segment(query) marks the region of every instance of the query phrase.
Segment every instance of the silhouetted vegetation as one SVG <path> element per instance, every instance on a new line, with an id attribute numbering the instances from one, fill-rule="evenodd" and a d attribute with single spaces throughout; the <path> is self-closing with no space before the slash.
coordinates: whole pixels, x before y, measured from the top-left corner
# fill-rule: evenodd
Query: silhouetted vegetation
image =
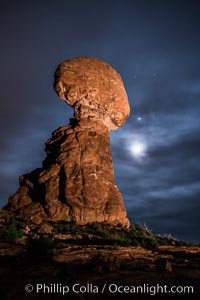
<path id="1" fill-rule="evenodd" d="M 119 224 L 115 226 L 111 226 L 105 222 L 95 222 L 84 225 L 78 225 L 75 221 L 69 222 L 63 221 L 53 222 L 49 222 L 53 227 L 52 236 L 38 234 L 38 228 L 43 224 L 36 225 L 30 223 L 30 220 L 18 217 L 14 217 L 4 214 L 1 224 L 1 240 L 8 242 L 12 242 L 25 235 L 25 237 L 29 236 L 27 240 L 27 248 L 29 252 L 36 256 L 52 256 L 52 249 L 55 244 L 55 240 L 59 238 L 59 234 L 66 235 L 65 239 L 68 243 L 87 244 L 112 245 L 116 247 L 119 246 L 138 246 L 149 249 L 156 249 L 162 245 L 171 245 L 175 246 L 190 245 L 190 244 L 176 239 L 169 235 L 156 235 L 145 225 L 136 224 L 132 225 L 128 228 L 126 228 Z M 30 234 L 25 231 L 26 226 L 29 226 Z"/>
<path id="2" fill-rule="evenodd" d="M 69 234 L 73 235 L 78 234 L 80 234 L 82 231 L 82 226 L 78 225 L 73 221 L 69 222 L 63 221 L 59 221 L 54 224 L 54 233 Z"/>
<path id="3" fill-rule="evenodd" d="M 77 235 L 82 236 L 82 244 L 87 243 L 105 244 L 119 246 L 138 246 L 149 249 L 155 249 L 161 245 L 172 245 L 176 246 L 181 245 L 188 245 L 188 243 L 178 240 L 174 238 L 170 235 L 163 235 L 165 236 L 158 235 L 154 235 L 150 229 L 145 225 L 136 224 L 131 226 L 130 228 L 126 228 L 120 225 L 114 226 L 109 225 L 105 222 L 96 222 L 82 226 L 78 225 L 74 222 L 61 222 L 57 222 L 54 228 L 55 233 L 67 234 L 71 234 L 71 242 L 77 239 Z"/>
<path id="4" fill-rule="evenodd" d="M 8 226 L 3 229 L 2 234 L 2 239 L 4 242 L 8 242 L 9 243 L 15 241 L 21 237 L 23 236 L 23 231 L 19 229 L 18 230 L 17 224 L 13 223 L 14 224 L 9 224 Z"/>
<path id="5" fill-rule="evenodd" d="M 42 261 L 51 259 L 54 253 L 55 243 L 55 241 L 51 235 L 41 234 L 42 235 L 30 236 L 28 237 L 27 244 L 27 253 L 35 260 L 40 260 Z"/>

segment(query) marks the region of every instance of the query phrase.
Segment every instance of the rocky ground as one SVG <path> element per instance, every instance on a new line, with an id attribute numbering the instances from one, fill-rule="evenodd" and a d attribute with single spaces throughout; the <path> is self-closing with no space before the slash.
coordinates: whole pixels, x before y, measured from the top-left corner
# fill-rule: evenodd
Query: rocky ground
<path id="1" fill-rule="evenodd" d="M 115 293 L 116 286 L 117 288 L 147 285 L 146 286 L 173 286 L 192 286 L 194 290 L 194 294 L 175 294 L 173 298 L 184 297 L 190 299 L 197 299 L 199 292 L 199 282 L 200 272 L 199 268 L 200 260 L 200 247 L 181 247 L 169 246 L 161 247 L 156 251 L 148 250 L 138 247 L 121 247 L 89 245 L 76 245 L 68 244 L 64 241 L 58 244 L 55 250 L 54 256 L 50 259 L 40 259 L 30 256 L 22 244 L 18 242 L 14 244 L 0 243 L 0 255 L 1 267 L 0 271 L 1 285 L 1 299 L 73 299 L 124 299 L 148 299 L 152 297 L 157 299 L 170 297 L 169 295 L 160 293 L 156 295 L 152 296 L 148 293 L 144 294 L 134 294 L 130 292 Z M 46 293 L 41 292 L 36 293 L 36 284 L 44 284 L 49 288 L 56 284 L 58 288 L 51 295 L 46 289 Z M 80 286 L 83 293 L 70 292 L 63 296 L 61 287 L 66 286 L 71 290 L 76 283 L 75 291 L 79 291 Z M 33 285 L 34 291 L 29 293 L 25 291 L 25 287 L 29 284 Z M 101 292 L 105 283 L 107 289 L 102 296 Z M 112 292 L 107 291 L 110 287 Z M 155 292 L 151 288 L 151 293 Z M 98 287 L 98 293 L 95 292 Z"/>
<path id="2" fill-rule="evenodd" d="M 155 238 L 146 228 L 134 227 L 131 233 L 138 238 L 142 236 L 147 240 L 151 236 L 154 242 L 150 241 L 143 246 L 139 245 L 131 245 L 130 241 L 124 239 L 122 228 L 118 233 L 117 238 L 113 239 L 114 229 L 112 229 L 109 236 L 104 226 L 104 234 L 108 238 L 102 237 L 98 234 L 90 233 L 85 227 L 83 232 L 76 233 L 77 227 L 66 224 L 57 228 L 57 233 L 44 233 L 53 227 L 49 224 L 44 224 L 38 228 L 25 225 L 22 236 L 16 236 L 16 232 L 7 225 L 1 225 L 0 260 L 0 277 L 1 299 L 5 300 L 26 299 L 80 299 L 84 300 L 95 299 L 168 299 L 170 294 L 170 298 L 197 299 L 200 295 L 199 283 L 200 273 L 200 247 L 186 244 L 168 237 L 168 246 L 165 238 L 156 237 L 156 242 L 161 241 L 166 245 L 155 244 Z M 193 293 L 180 293 L 180 290 L 186 286 L 193 287 Z M 147 289 L 145 293 L 134 293 L 134 289 L 139 287 Z M 174 295 L 170 290 L 172 286 L 179 287 L 179 292 Z M 63 228 L 68 228 L 68 233 L 63 233 Z M 141 234 L 137 236 L 138 230 L 143 230 Z M 168 293 L 161 292 L 166 287 Z M 72 229 L 75 233 L 69 233 Z M 132 244 L 136 241 L 132 239 Z M 125 245 L 128 241 L 130 245 Z"/>

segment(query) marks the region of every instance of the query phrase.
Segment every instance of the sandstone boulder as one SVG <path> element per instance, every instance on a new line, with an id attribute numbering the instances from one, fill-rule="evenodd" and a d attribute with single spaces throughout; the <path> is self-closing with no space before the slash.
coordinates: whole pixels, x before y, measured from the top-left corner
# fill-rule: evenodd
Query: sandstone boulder
<path id="1" fill-rule="evenodd" d="M 122 79 L 115 69 L 114 69 L 107 63 L 97 58 L 83 57 L 79 57 L 74 59 L 65 61 L 59 65 L 55 73 L 55 89 L 60 97 L 62 99 L 74 108 L 74 115 L 76 119 L 81 120 L 95 120 L 93 119 L 101 120 L 108 128 L 110 130 L 116 129 L 120 127 L 124 124 L 130 113 L 129 103 Z"/>

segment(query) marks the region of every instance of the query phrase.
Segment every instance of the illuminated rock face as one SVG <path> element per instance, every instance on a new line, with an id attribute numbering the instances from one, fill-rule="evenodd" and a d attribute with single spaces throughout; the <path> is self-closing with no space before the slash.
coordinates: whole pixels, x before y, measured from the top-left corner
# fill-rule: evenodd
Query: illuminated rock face
<path id="1" fill-rule="evenodd" d="M 126 92 L 120 75 L 108 64 L 100 59 L 85 57 L 79 57 L 74 59 L 66 61 L 59 65 L 55 73 L 55 89 L 60 97 L 62 99 L 74 108 L 74 115 L 77 120 L 89 121 L 98 120 L 107 126 L 109 130 L 117 129 L 124 124 L 130 113 L 130 109 Z"/>
<path id="2" fill-rule="evenodd" d="M 79 224 L 84 224 L 92 222 L 107 222 L 114 225 L 120 223 L 125 226 L 129 226 L 129 220 L 127 219 L 122 196 L 115 183 L 109 134 L 109 129 L 115 129 L 123 125 L 130 112 L 128 101 L 121 78 L 113 68 L 99 59 L 81 57 L 70 61 L 65 62 L 59 66 L 55 74 L 55 88 L 58 93 L 69 105 L 73 106 L 75 119 L 71 119 L 69 126 L 61 127 L 54 131 L 51 138 L 46 142 L 46 152 L 47 156 L 43 163 L 42 168 L 20 177 L 20 187 L 16 193 L 10 197 L 9 205 L 10 209 L 30 218 L 37 224 L 45 220 L 59 221 L 57 220 L 75 221 Z"/>

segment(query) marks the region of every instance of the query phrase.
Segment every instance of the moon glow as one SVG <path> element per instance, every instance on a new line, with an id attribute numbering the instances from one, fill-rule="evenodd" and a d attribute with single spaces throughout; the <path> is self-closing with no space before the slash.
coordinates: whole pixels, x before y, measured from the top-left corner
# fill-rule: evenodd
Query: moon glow
<path id="1" fill-rule="evenodd" d="M 145 143 L 144 143 L 140 141 L 135 141 L 131 143 L 130 146 L 130 151 L 133 156 L 137 158 L 143 157 L 145 155 L 146 147 Z"/>

